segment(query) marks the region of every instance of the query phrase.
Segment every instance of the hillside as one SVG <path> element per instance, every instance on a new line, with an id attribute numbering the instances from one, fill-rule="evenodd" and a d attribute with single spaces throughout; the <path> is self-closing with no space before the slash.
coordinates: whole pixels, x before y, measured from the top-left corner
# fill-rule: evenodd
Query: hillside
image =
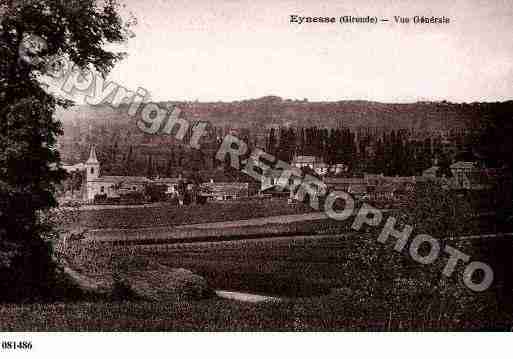
<path id="1" fill-rule="evenodd" d="M 493 104 L 474 103 L 470 104 L 461 104 L 441 102 L 423 102 L 400 104 L 392 104 L 362 101 L 316 102 L 286 100 L 273 96 L 269 96 L 258 99 L 241 101 L 205 103 L 197 102 L 174 102 L 158 103 L 162 106 L 178 105 L 189 119 L 207 121 L 214 126 L 235 128 L 289 125 L 296 127 L 316 126 L 321 127 L 346 127 L 354 129 L 360 127 L 372 127 L 390 129 L 408 128 L 420 131 L 475 127 Z M 66 111 L 61 111 L 57 114 L 66 126 L 74 121 L 80 121 L 80 126 L 86 127 L 90 124 L 96 126 L 108 122 L 127 123 L 127 105 L 114 109 L 107 105 L 99 106 L 78 106 Z"/>
<path id="2" fill-rule="evenodd" d="M 353 132 L 363 129 L 369 129 L 373 136 L 393 130 L 407 129 L 411 139 L 422 140 L 441 136 L 439 131 L 448 132 L 452 130 L 477 129 L 482 135 L 487 128 L 487 135 L 482 139 L 479 152 L 486 153 L 488 157 L 505 160 L 510 157 L 513 110 L 513 102 L 460 104 L 443 102 L 422 102 L 402 104 L 390 104 L 362 101 L 316 102 L 285 100 L 274 96 L 243 101 L 210 103 L 190 102 L 186 103 L 174 102 L 158 103 L 164 107 L 171 108 L 174 104 L 182 109 L 183 116 L 192 122 L 207 120 L 213 127 L 208 136 L 202 138 L 201 151 L 192 151 L 186 148 L 172 136 L 149 135 L 142 132 L 135 124 L 141 113 L 129 118 L 127 104 L 116 109 L 107 105 L 95 106 L 76 106 L 66 111 L 58 111 L 58 117 L 63 123 L 64 134 L 59 140 L 62 159 L 67 163 L 75 163 L 86 160 L 91 144 L 95 144 L 105 174 L 136 173 L 142 175 L 148 171 L 148 163 L 152 160 L 158 173 L 176 174 L 185 169 L 212 168 L 214 155 L 217 148 L 216 139 L 232 130 L 238 131 L 239 135 L 247 140 L 251 146 L 265 148 L 269 129 L 284 126 L 299 127 L 348 128 Z"/>

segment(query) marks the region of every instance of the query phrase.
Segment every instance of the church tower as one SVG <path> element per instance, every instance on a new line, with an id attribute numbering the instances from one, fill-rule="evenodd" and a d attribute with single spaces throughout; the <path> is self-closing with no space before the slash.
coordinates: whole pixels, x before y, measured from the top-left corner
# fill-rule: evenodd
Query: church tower
<path id="1" fill-rule="evenodd" d="M 95 145 L 94 144 L 91 148 L 89 158 L 85 164 L 86 170 L 86 181 L 89 181 L 95 179 L 99 177 L 100 168 L 100 164 L 97 158 L 95 147 Z"/>

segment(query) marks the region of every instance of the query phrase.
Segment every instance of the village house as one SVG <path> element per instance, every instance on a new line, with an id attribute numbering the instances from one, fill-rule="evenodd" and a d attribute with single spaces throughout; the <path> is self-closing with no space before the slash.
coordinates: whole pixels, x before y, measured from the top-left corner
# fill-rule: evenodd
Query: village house
<path id="1" fill-rule="evenodd" d="M 417 177 L 393 177 L 380 174 L 364 174 L 364 177 L 328 177 L 324 178 L 324 182 L 330 191 L 343 191 L 348 193 L 359 199 L 366 199 L 383 201 L 384 200 L 396 200 L 401 195 L 413 192 L 417 183 L 424 180 Z"/>
<path id="2" fill-rule="evenodd" d="M 435 181 L 440 184 L 442 188 L 456 190 L 477 190 L 490 188 L 500 175 L 501 171 L 500 169 L 496 169 L 484 168 L 477 163 L 479 162 L 459 161 L 454 163 L 449 167 L 450 169 L 451 176 L 440 175 L 440 167 L 435 164 L 435 165 L 423 171 L 422 178 L 429 180 Z"/>
<path id="3" fill-rule="evenodd" d="M 106 196 L 106 198 L 118 198 L 123 194 L 136 192 L 143 193 L 146 185 L 152 181 L 147 178 L 139 176 L 101 176 L 101 172 L 100 164 L 97 158 L 95 146 L 92 146 L 89 157 L 84 166 L 85 172 L 83 191 L 83 199 L 88 202 L 93 202 L 96 196 Z"/>
<path id="4" fill-rule="evenodd" d="M 335 175 L 339 175 L 343 173 L 345 173 L 349 171 L 349 167 L 345 164 L 341 163 L 336 163 L 338 164 L 334 164 L 329 167 L 329 173 Z"/>
<path id="5" fill-rule="evenodd" d="M 498 168 L 486 168 L 479 165 L 478 162 L 470 162 L 458 161 L 451 165 L 450 169 L 453 176 L 450 183 L 451 189 L 458 190 L 482 190 L 491 188 L 493 185 L 497 184 L 499 178 L 503 175 L 503 171 Z"/>
<path id="6" fill-rule="evenodd" d="M 330 167 L 321 159 L 315 156 L 307 156 L 299 155 L 295 156 L 291 164 L 293 166 L 301 169 L 302 168 L 307 167 L 313 170 L 317 175 L 323 176 L 328 173 Z"/>
<path id="7" fill-rule="evenodd" d="M 178 195 L 178 188 L 181 181 L 185 183 L 185 188 L 189 191 L 193 191 L 193 184 L 189 182 L 180 176 L 175 178 L 163 178 L 159 177 L 152 179 L 141 176 L 105 176 L 101 175 L 101 166 L 98 160 L 95 147 L 92 145 L 88 159 L 85 163 L 81 163 L 74 165 L 67 165 L 63 168 L 69 172 L 76 171 L 83 171 L 85 174 L 82 186 L 82 200 L 90 203 L 95 201 L 95 198 L 101 197 L 106 200 L 115 200 L 127 195 L 132 195 L 137 194 L 143 196 L 148 185 L 162 185 L 166 187 L 165 194 L 169 197 L 173 197 Z M 216 182 L 212 181 L 202 184 L 203 191 L 202 195 L 212 200 L 233 200 L 248 197 L 250 192 L 249 183 L 229 182 Z"/>
<path id="8" fill-rule="evenodd" d="M 232 200 L 236 200 L 250 196 L 249 195 L 249 183 L 237 182 L 218 182 L 210 181 L 202 184 L 202 188 L 204 193 L 202 195 L 206 197 L 211 200 L 221 201 Z"/>
<path id="9" fill-rule="evenodd" d="M 260 195 L 275 197 L 281 197 L 290 196 L 291 194 L 288 188 L 295 188 L 301 184 L 301 178 L 296 177 L 292 176 L 287 180 L 286 176 L 282 176 L 282 169 L 269 169 L 262 177 L 259 191 L 258 191 Z"/>
<path id="10" fill-rule="evenodd" d="M 434 179 L 438 177 L 439 175 L 439 173 L 440 167 L 436 165 L 433 166 L 423 171 L 422 174 L 423 177 L 428 178 Z"/>
<path id="11" fill-rule="evenodd" d="M 80 163 L 72 165 L 63 165 L 63 169 L 69 173 L 80 172 L 84 174 L 81 192 L 81 200 L 88 202 L 93 202 L 99 196 L 109 200 L 115 200 L 125 195 L 137 194 L 143 195 L 147 186 L 151 184 L 166 185 L 166 194 L 172 195 L 177 193 L 177 186 L 181 178 L 161 178 L 151 179 L 141 176 L 105 176 L 101 175 L 101 166 L 98 160 L 95 147 L 91 146 L 89 157 L 85 163 Z"/>
<path id="12" fill-rule="evenodd" d="M 178 187 L 179 183 L 183 180 L 181 175 L 180 177 L 168 178 L 166 177 L 162 178 L 158 177 L 153 180 L 152 183 L 158 185 L 165 185 L 166 187 L 166 192 L 165 190 L 166 195 L 170 196 L 174 196 L 178 194 Z"/>
<path id="13" fill-rule="evenodd" d="M 451 173 L 453 174 L 453 189 L 470 189 L 479 182 L 479 169 L 474 162 L 468 162 L 460 161 L 455 163 L 450 166 Z"/>
<path id="14" fill-rule="evenodd" d="M 367 187 L 367 181 L 362 177 L 325 177 L 324 182 L 327 186 L 329 190 L 334 190 L 348 192 L 358 192 L 359 190 L 362 186 Z"/>

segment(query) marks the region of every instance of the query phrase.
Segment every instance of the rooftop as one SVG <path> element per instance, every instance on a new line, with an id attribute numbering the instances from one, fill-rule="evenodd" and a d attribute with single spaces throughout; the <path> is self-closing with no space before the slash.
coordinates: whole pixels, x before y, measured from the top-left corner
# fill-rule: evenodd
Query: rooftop
<path id="1" fill-rule="evenodd" d="M 451 169 L 472 169 L 476 167 L 475 163 L 474 162 L 470 162 L 460 161 L 455 163 L 450 166 Z"/>
<path id="2" fill-rule="evenodd" d="M 152 182 L 151 180 L 146 177 L 138 176 L 103 176 L 90 180 L 90 182 L 100 182 L 119 183 L 123 182 L 138 183 L 147 183 Z"/>
<path id="3" fill-rule="evenodd" d="M 293 162 L 298 163 L 306 163 L 323 162 L 319 160 L 314 156 L 308 156 L 300 155 L 294 157 Z"/>

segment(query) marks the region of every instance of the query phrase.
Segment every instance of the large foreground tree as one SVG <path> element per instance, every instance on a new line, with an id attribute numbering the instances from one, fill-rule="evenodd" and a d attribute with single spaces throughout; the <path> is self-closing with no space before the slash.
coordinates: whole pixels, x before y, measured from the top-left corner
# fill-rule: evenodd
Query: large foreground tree
<path id="1" fill-rule="evenodd" d="M 50 59 L 60 58 L 84 69 L 92 69 L 105 76 L 122 56 L 104 49 L 105 44 L 124 40 L 128 32 L 119 15 L 119 5 L 113 0 L 98 1 L 94 0 L 2 0 L 0 7 L 0 300 L 33 300 L 49 296 L 55 271 L 52 260 L 51 245 L 45 239 L 49 228 L 40 221 L 40 212 L 55 207 L 54 188 L 64 177 L 56 147 L 56 138 L 61 132 L 61 124 L 53 117 L 56 107 L 71 104 L 46 92 L 38 79 L 51 72 Z"/>

